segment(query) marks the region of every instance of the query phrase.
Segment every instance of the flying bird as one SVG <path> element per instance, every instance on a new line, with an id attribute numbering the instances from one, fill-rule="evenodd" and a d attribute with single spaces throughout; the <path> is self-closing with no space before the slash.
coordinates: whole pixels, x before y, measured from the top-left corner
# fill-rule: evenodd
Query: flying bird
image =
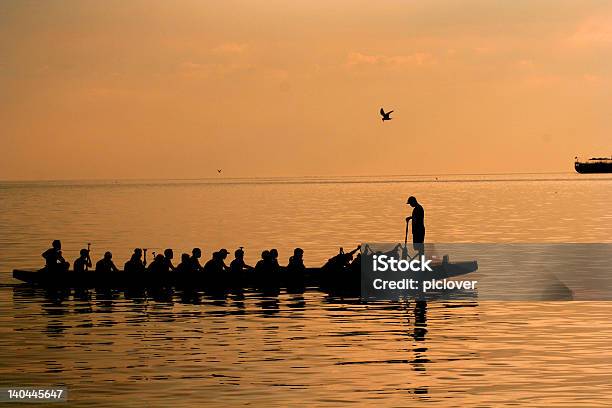
<path id="1" fill-rule="evenodd" d="M 383 108 L 381 108 L 380 111 L 381 117 L 382 115 L 382 120 L 383 122 L 387 120 L 391 120 L 390 114 L 394 111 L 392 110 L 386 113 L 385 112 Z"/>
<path id="2" fill-rule="evenodd" d="M 222 172 L 222 169 L 217 169 L 217 172 L 220 173 Z"/>

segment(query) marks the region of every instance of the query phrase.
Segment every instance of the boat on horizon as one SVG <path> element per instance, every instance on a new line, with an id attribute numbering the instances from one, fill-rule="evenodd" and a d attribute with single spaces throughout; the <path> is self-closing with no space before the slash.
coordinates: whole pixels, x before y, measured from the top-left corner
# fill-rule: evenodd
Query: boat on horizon
<path id="1" fill-rule="evenodd" d="M 575 156 L 575 162 L 574 167 L 576 172 L 582 174 L 605 173 L 612 173 L 612 157 L 594 157 L 589 159 L 585 161 L 581 161 Z"/>

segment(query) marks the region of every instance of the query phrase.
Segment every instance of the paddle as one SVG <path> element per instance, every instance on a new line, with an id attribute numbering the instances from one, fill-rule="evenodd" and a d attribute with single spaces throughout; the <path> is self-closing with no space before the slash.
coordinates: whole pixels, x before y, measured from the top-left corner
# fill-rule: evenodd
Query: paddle
<path id="1" fill-rule="evenodd" d="M 146 268 L 147 261 L 146 260 L 147 248 L 143 248 L 144 256 L 143 264 Z"/>
<path id="2" fill-rule="evenodd" d="M 85 265 L 85 271 L 88 271 L 88 264 L 91 264 L 91 260 L 90 253 L 91 244 L 89 241 L 87 244 L 87 258 L 88 262 Z"/>
<path id="3" fill-rule="evenodd" d="M 406 223 L 405 234 L 405 239 L 404 246 L 402 249 L 402 258 L 405 259 L 409 258 L 409 256 L 407 248 L 407 242 L 409 230 L 409 222 L 407 219 Z"/>

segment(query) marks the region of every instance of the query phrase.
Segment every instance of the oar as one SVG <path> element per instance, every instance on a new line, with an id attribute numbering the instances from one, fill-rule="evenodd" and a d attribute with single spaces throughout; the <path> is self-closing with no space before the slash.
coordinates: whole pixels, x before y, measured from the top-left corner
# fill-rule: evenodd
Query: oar
<path id="1" fill-rule="evenodd" d="M 91 243 L 89 241 L 87 244 L 87 251 L 88 251 L 87 255 L 89 263 L 91 263 L 91 259 L 90 254 Z M 88 271 L 88 266 L 89 265 L 85 264 L 85 271 Z"/>
<path id="2" fill-rule="evenodd" d="M 410 222 L 406 221 L 405 238 L 404 246 L 402 250 L 402 257 L 403 259 L 407 259 L 409 256 L 407 248 L 407 242 L 409 230 L 409 223 Z"/>

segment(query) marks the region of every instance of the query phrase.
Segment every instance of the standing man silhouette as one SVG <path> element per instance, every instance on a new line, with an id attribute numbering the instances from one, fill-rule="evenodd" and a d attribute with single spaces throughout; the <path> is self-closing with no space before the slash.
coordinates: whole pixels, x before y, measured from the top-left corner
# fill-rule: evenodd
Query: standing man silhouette
<path id="1" fill-rule="evenodd" d="M 406 217 L 406 221 L 407 225 L 412 219 L 412 226 L 413 248 L 419 252 L 419 255 L 423 255 L 424 253 L 425 228 L 424 221 L 424 211 L 423 207 L 419 204 L 417 200 L 414 196 L 410 196 L 406 203 L 413 207 L 412 216 Z"/>

